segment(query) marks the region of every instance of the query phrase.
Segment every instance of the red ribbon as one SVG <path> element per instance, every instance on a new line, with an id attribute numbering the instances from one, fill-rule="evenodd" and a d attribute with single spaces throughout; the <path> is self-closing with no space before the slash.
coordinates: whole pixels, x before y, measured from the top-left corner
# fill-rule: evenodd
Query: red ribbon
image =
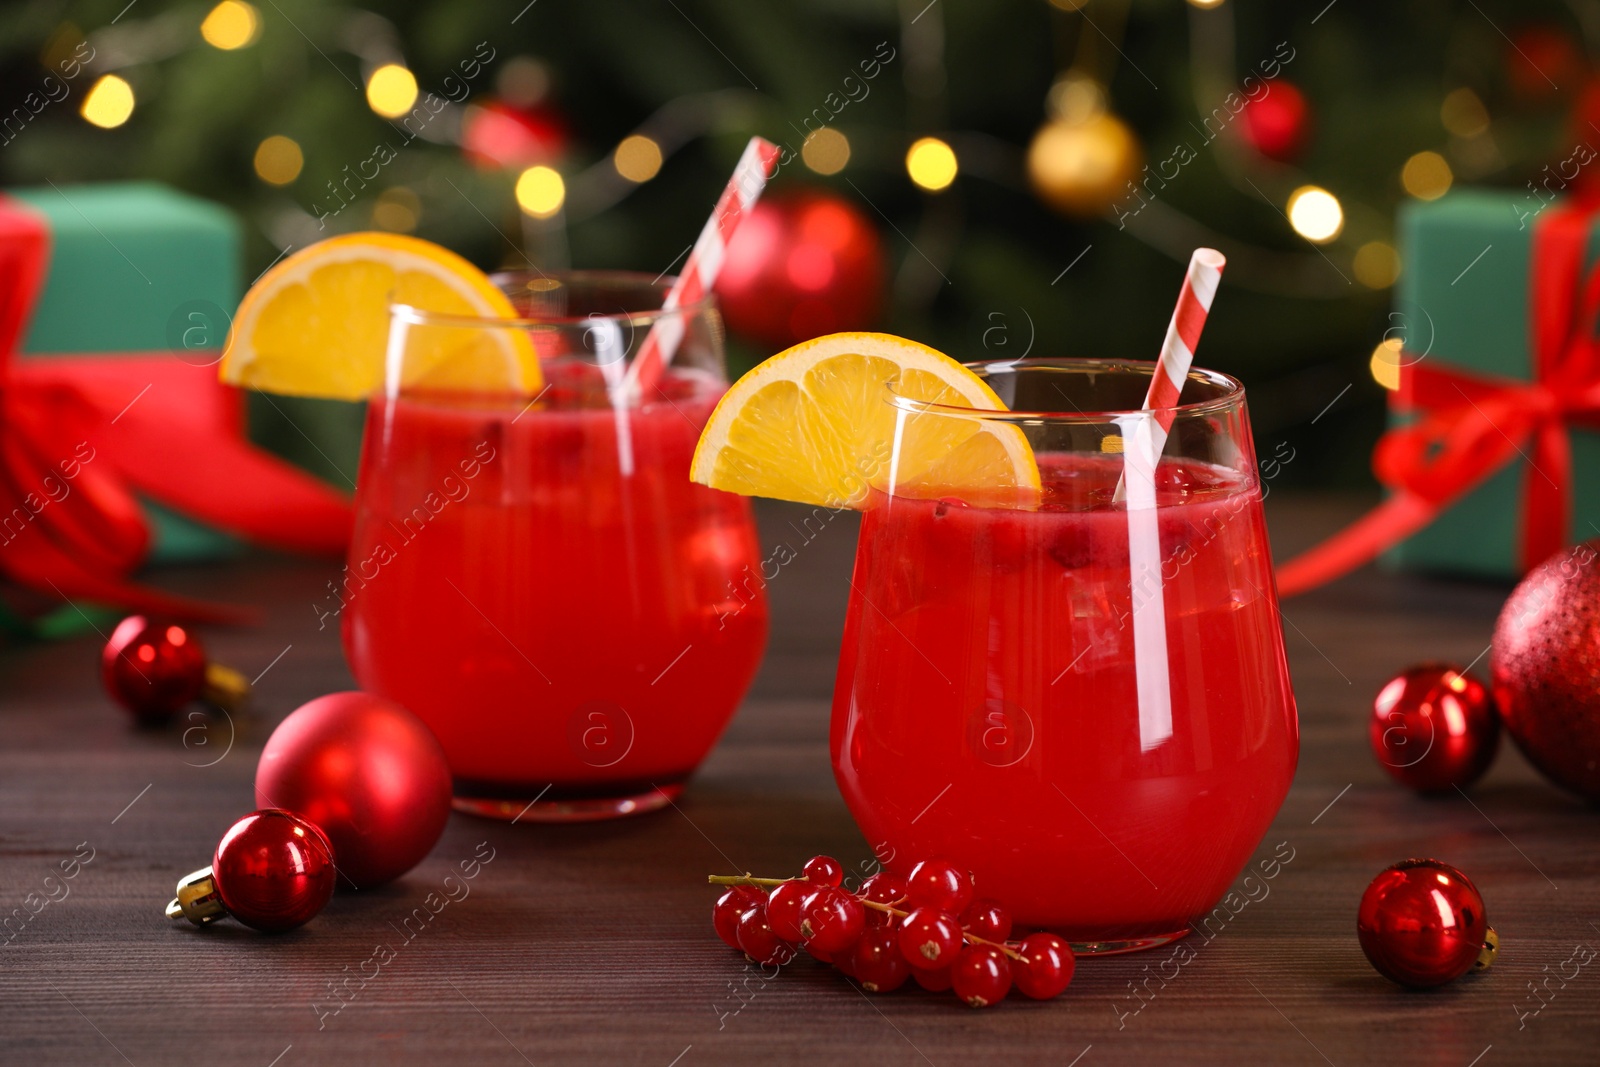
<path id="1" fill-rule="evenodd" d="M 0 575 L 50 597 L 94 601 L 134 610 L 205 620 L 241 620 L 250 614 L 236 607 L 170 595 L 126 580 L 145 558 L 151 533 L 136 492 L 212 526 L 269 546 L 337 555 L 348 542 L 352 517 L 348 500 L 325 484 L 243 440 L 239 395 L 218 382 L 214 367 L 189 365 L 173 353 L 56 357 L 19 361 L 15 351 L 47 274 L 50 234 L 42 218 L 0 196 Z"/>
<path id="2" fill-rule="evenodd" d="M 1566 545 L 1572 520 L 1572 464 L 1568 429 L 1573 425 L 1600 427 L 1600 345 L 1594 336 L 1600 321 L 1600 265 L 1585 272 L 1585 254 L 1594 220 L 1594 205 L 1548 207 L 1535 224 L 1531 240 L 1529 291 L 1533 380 L 1526 382 L 1443 367 L 1414 356 L 1402 369 L 1396 407 L 1421 413 L 1415 422 L 1386 432 L 1372 458 L 1375 475 L 1391 491 L 1390 499 L 1357 522 L 1278 569 L 1280 595 L 1289 596 L 1314 588 L 1367 562 L 1392 545 L 1423 528 L 1472 489 L 1514 460 L 1525 459 L 1517 561 L 1524 572 Z"/>

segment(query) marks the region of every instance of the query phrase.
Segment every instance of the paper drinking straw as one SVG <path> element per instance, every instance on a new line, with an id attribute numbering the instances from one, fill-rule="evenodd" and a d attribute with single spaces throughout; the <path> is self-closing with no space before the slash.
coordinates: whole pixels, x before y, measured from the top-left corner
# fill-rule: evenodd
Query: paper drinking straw
<path id="1" fill-rule="evenodd" d="M 1149 751 L 1172 737 L 1172 715 L 1162 567 L 1155 475 L 1175 414 L 1176 405 L 1226 260 L 1219 252 L 1202 248 L 1193 254 L 1147 395 L 1144 412 L 1117 418 L 1124 440 L 1124 470 L 1116 495 L 1127 507 L 1132 621 L 1141 749 Z"/>
<path id="2" fill-rule="evenodd" d="M 691 251 L 678 278 L 662 303 L 664 313 L 700 301 L 714 284 L 725 258 L 726 248 L 740 222 L 759 197 L 776 166 L 780 150 L 761 137 L 752 137 L 713 211 Z M 637 397 L 656 386 L 682 340 L 686 328 L 681 315 L 665 314 L 656 319 L 629 371 L 628 396 Z"/>

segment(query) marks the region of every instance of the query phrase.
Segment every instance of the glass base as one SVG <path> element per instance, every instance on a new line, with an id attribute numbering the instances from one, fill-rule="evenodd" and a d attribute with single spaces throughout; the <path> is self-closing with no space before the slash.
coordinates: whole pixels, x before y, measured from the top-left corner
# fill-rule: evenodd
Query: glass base
<path id="1" fill-rule="evenodd" d="M 1111 956 L 1141 951 L 1159 947 L 1181 939 L 1190 932 L 1190 928 L 1186 927 L 1175 932 L 1147 937 L 1108 940 L 1086 941 L 1069 941 L 1070 946 L 1075 956 Z"/>
<path id="2" fill-rule="evenodd" d="M 682 782 L 652 787 L 643 792 L 614 797 L 589 795 L 568 797 L 550 796 L 551 791 L 530 798 L 514 799 L 495 797 L 476 797 L 458 792 L 452 799 L 453 809 L 467 814 L 513 822 L 565 823 L 595 821 L 642 814 L 658 810 L 673 802 L 684 791 Z"/>

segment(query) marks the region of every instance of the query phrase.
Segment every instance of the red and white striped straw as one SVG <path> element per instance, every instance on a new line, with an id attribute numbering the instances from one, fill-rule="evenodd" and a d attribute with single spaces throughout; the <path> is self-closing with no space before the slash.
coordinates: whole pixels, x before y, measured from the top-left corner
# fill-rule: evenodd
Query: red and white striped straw
<path id="1" fill-rule="evenodd" d="M 777 165 L 779 148 L 762 138 L 752 137 L 661 308 L 665 312 L 697 303 L 711 290 L 722 267 L 727 247 L 744 216 L 756 202 Z M 637 397 L 654 388 L 675 355 L 686 329 L 682 315 L 664 314 L 656 320 L 629 369 L 628 396 Z"/>
<path id="2" fill-rule="evenodd" d="M 1193 253 L 1144 403 L 1144 409 L 1155 413 L 1154 426 L 1148 428 L 1148 444 L 1153 448 L 1150 463 L 1157 465 L 1176 414 L 1176 408 L 1226 262 L 1225 257 L 1215 249 L 1199 248 Z M 1125 477 L 1119 480 L 1113 498 L 1119 502 L 1126 499 L 1127 485 Z M 1148 473 L 1154 475 L 1154 465 Z"/>
<path id="3" fill-rule="evenodd" d="M 1199 248 L 1193 254 L 1158 360 L 1158 365 L 1144 403 L 1145 410 L 1155 410 L 1163 441 L 1170 430 L 1178 401 L 1226 262 L 1225 257 L 1215 249 Z"/>

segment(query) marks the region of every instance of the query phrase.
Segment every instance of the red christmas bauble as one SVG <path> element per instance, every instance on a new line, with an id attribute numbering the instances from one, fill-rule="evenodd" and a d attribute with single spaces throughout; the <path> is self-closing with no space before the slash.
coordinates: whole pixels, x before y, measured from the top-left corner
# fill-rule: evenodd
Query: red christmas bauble
<path id="1" fill-rule="evenodd" d="M 264 932 L 281 932 L 301 926 L 320 912 L 332 896 L 336 875 L 331 844 L 317 826 L 289 812 L 269 809 L 252 813 L 239 820 L 222 837 L 214 855 L 211 872 L 216 891 L 228 913 L 246 925 Z"/>
<path id="2" fill-rule="evenodd" d="M 1533 569 L 1513 591 L 1497 620 L 1492 647 L 1492 688 L 1505 728 L 1529 761 L 1554 783 L 1590 799 L 1600 801 L 1600 689 L 1594 681 L 1600 669 L 1600 539 L 1566 549 Z"/>
<path id="3" fill-rule="evenodd" d="M 461 149 L 467 160 L 482 169 L 516 169 L 555 162 L 565 154 L 569 141 L 567 125 L 559 113 L 546 104 L 523 107 L 492 99 L 469 105 L 462 120 Z"/>
<path id="4" fill-rule="evenodd" d="M 1297 87 L 1282 77 L 1267 83 L 1269 91 L 1259 98 L 1247 102 L 1240 115 L 1242 136 L 1261 154 L 1277 161 L 1290 162 L 1299 157 L 1309 137 L 1312 116 L 1309 101 Z"/>
<path id="5" fill-rule="evenodd" d="M 1403 985 L 1426 988 L 1446 984 L 1480 964 L 1487 966 L 1493 955 L 1482 897 L 1471 881 L 1458 869 L 1434 859 L 1411 860 L 1394 864 L 1375 876 L 1362 896 L 1356 927 L 1363 952 L 1381 974 Z"/>
<path id="6" fill-rule="evenodd" d="M 787 190 L 769 194 L 744 218 L 729 245 L 715 289 L 728 328 L 752 341 L 780 348 L 826 333 L 871 328 L 883 304 L 886 269 L 882 243 L 872 222 L 851 203 L 830 193 L 813 190 Z"/>
<path id="7" fill-rule="evenodd" d="M 181 625 L 136 614 L 120 621 L 101 652 L 102 681 L 109 695 L 143 722 L 161 722 L 200 695 L 205 683 L 207 657 L 199 638 Z"/>
<path id="8" fill-rule="evenodd" d="M 255 790 L 258 805 L 290 810 L 319 825 L 331 842 L 343 885 L 366 889 L 389 881 L 413 868 L 436 844 L 448 819 L 453 783 L 444 752 L 427 725 L 399 705 L 362 692 L 340 692 L 312 700 L 288 716 L 269 737 L 258 763 Z"/>
<path id="9" fill-rule="evenodd" d="M 1378 761 L 1398 782 L 1423 792 L 1463 788 L 1477 780 L 1487 769 L 1498 749 L 1500 725 L 1488 687 L 1461 669 L 1448 664 L 1431 663 L 1412 667 L 1388 681 L 1376 696 L 1369 724 L 1369 739 Z"/>

